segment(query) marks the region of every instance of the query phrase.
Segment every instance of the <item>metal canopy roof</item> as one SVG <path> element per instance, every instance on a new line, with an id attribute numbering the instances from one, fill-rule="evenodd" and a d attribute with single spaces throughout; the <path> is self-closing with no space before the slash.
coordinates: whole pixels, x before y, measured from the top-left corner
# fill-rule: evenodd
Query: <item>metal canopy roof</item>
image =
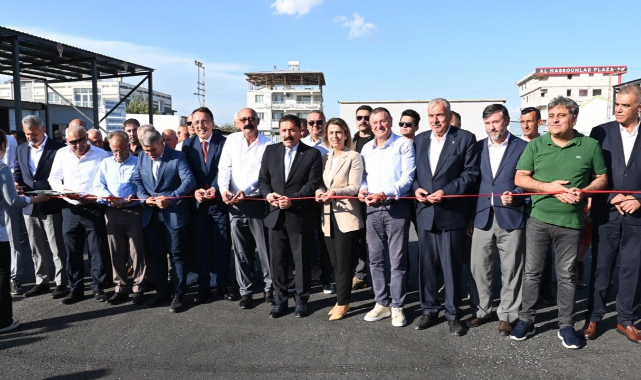
<path id="1" fill-rule="evenodd" d="M 35 79 L 47 81 L 51 83 L 92 80 L 92 62 L 95 58 L 97 71 L 97 79 L 105 79 L 149 74 L 153 69 L 140 65 L 99 54 L 32 35 L 0 26 L 0 74 L 13 75 L 12 59 L 14 51 L 13 41 L 17 40 L 19 47 L 20 76 Z"/>
<path id="2" fill-rule="evenodd" d="M 302 71 L 286 70 L 276 70 L 274 71 L 265 71 L 261 72 L 245 73 L 248 82 L 256 86 L 294 85 L 307 85 L 322 86 L 326 85 L 323 72 Z"/>

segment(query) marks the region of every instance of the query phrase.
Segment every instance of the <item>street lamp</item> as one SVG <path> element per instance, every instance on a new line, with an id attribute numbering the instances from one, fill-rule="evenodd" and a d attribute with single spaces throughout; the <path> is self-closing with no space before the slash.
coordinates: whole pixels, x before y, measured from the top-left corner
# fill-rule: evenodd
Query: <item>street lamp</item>
<path id="1" fill-rule="evenodd" d="M 206 98 L 205 95 L 205 67 L 204 67 L 202 62 L 195 60 L 195 64 L 198 68 L 197 93 L 196 91 L 193 95 L 197 95 L 199 98 L 199 103 L 200 101 L 200 97 L 202 97 L 202 101 L 201 106 L 204 107 Z M 202 75 L 202 82 L 200 82 L 201 74 L 200 76 L 200 71 L 201 67 L 203 72 Z"/>

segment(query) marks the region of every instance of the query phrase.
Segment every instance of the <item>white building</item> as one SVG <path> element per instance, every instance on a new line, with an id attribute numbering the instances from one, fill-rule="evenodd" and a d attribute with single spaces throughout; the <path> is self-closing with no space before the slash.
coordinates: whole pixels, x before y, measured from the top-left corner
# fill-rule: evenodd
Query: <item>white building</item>
<path id="1" fill-rule="evenodd" d="M 373 108 L 382 107 L 386 108 L 391 114 L 393 121 L 393 125 L 392 129 L 394 133 L 400 134 L 400 128 L 398 125 L 402 112 L 407 109 L 412 109 L 419 113 L 421 118 L 417 133 L 421 133 L 430 129 L 427 111 L 427 106 L 430 100 L 410 100 L 404 101 L 399 100 L 395 101 L 339 101 L 339 107 L 340 117 L 347 122 L 353 135 L 358 131 L 355 118 L 356 114 L 356 109 L 362 105 L 368 105 Z M 477 140 L 487 137 L 482 117 L 483 110 L 488 106 L 492 104 L 503 104 L 507 101 L 503 99 L 454 100 L 449 100 L 452 111 L 458 112 L 461 116 L 461 124 L 462 128 L 475 134 Z"/>
<path id="2" fill-rule="evenodd" d="M 300 61 L 288 61 L 288 70 L 277 70 L 260 72 L 246 73 L 248 83 L 247 98 L 247 107 L 254 109 L 261 120 L 260 131 L 278 130 L 278 121 L 286 114 L 293 114 L 301 118 L 305 119 L 312 110 L 323 110 L 323 95 L 322 88 L 325 84 L 324 72 L 300 71 Z"/>
<path id="3" fill-rule="evenodd" d="M 613 95 L 613 86 L 621 83 L 623 74 L 627 73 L 627 66 L 590 66 L 588 67 L 565 67 L 537 68 L 531 73 L 522 79 L 516 82 L 521 100 L 521 108 L 532 107 L 539 108 L 543 121 L 547 122 L 547 104 L 556 97 L 563 96 L 573 99 L 580 106 L 586 105 L 590 110 L 589 114 L 590 120 L 584 119 L 580 109 L 578 123 L 587 122 L 594 126 L 609 120 L 613 111 L 611 107 Z"/>

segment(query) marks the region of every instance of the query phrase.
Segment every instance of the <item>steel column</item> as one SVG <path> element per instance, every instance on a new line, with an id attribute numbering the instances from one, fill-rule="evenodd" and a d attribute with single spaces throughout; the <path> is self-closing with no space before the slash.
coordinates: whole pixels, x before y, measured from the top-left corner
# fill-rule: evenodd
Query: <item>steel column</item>
<path id="1" fill-rule="evenodd" d="M 99 128 L 99 122 L 98 124 L 99 116 L 98 90 L 97 83 L 98 72 L 97 67 L 97 62 L 95 58 L 91 62 L 92 81 L 93 115 L 93 128 Z"/>
<path id="2" fill-rule="evenodd" d="M 149 120 L 149 124 L 153 124 L 153 112 L 154 114 L 153 105 L 153 89 L 152 76 L 152 72 L 149 72 L 148 77 L 148 102 Z"/>
<path id="3" fill-rule="evenodd" d="M 20 63 L 20 58 L 19 56 L 20 52 L 19 43 L 17 37 L 12 40 L 12 63 L 13 81 L 14 99 L 14 103 L 15 121 L 16 125 L 14 126 L 16 130 L 21 130 L 22 111 L 21 98 Z"/>

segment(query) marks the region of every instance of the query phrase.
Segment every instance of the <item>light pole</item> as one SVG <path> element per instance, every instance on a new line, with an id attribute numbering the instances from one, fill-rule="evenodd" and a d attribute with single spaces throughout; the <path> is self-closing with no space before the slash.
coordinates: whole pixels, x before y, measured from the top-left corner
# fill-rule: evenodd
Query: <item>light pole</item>
<path id="1" fill-rule="evenodd" d="M 195 60 L 195 64 L 198 68 L 198 69 L 197 92 L 193 94 L 198 96 L 200 102 L 200 97 L 202 97 L 202 101 L 201 106 L 204 107 L 205 105 L 206 98 L 205 93 L 205 68 L 201 62 L 197 60 Z M 202 82 L 200 82 L 200 71 L 201 67 L 203 72 L 202 77 Z"/>

